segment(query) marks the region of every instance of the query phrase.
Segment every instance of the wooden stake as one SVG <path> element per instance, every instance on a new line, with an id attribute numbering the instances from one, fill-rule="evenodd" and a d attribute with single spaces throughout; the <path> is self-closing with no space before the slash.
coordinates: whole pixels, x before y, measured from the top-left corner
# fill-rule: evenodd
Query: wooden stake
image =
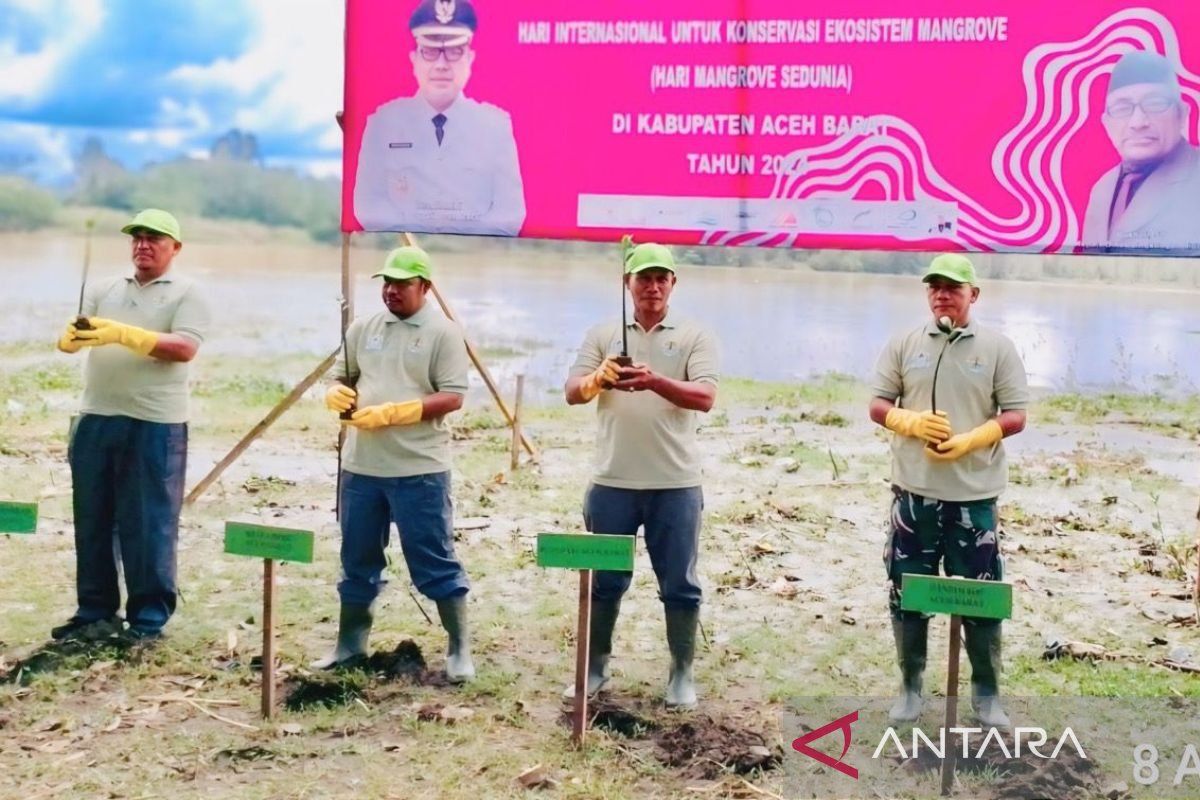
<path id="1" fill-rule="evenodd" d="M 511 470 L 515 471 L 519 468 L 520 462 L 521 418 L 522 402 L 525 374 L 517 374 L 516 379 L 516 390 L 514 403 L 512 428 L 513 432 L 511 455 Z"/>
<path id="2" fill-rule="evenodd" d="M 346 331 L 354 316 L 354 303 L 353 284 L 350 268 L 350 233 L 343 233 L 341 255 L 341 289 L 342 293 L 341 312 L 341 342 L 345 342 Z M 347 435 L 347 427 L 339 424 L 336 445 L 337 449 L 334 508 L 335 520 L 340 521 L 341 490 L 343 479 L 342 463 L 343 449 Z M 347 375 L 341 377 L 348 378 L 349 364 L 346 363 Z M 343 353 L 343 358 L 348 359 L 348 354 Z M 339 118 L 339 124 L 343 121 Z"/>
<path id="3" fill-rule="evenodd" d="M 262 715 L 264 719 L 271 719 L 275 704 L 275 659 L 274 612 L 275 562 L 271 559 L 264 559 L 263 596 L 263 630 L 262 675 Z"/>
<path id="4" fill-rule="evenodd" d="M 572 742 L 581 749 L 584 744 L 588 718 L 588 700 L 587 691 L 589 664 L 590 635 L 591 593 L 593 574 L 591 570 L 580 570 L 579 606 L 578 613 L 577 646 Z"/>
<path id="5" fill-rule="evenodd" d="M 961 616 L 951 614 L 950 625 L 950 645 L 947 678 L 945 719 L 944 726 L 947 731 L 957 727 L 957 713 L 962 623 Z M 952 791 L 955 772 L 955 751 L 947 739 L 942 768 L 941 796 L 948 796 Z"/>
<path id="6" fill-rule="evenodd" d="M 468 338 L 465 343 L 469 358 L 481 376 L 494 400 L 506 421 L 511 427 L 514 423 L 513 414 L 509 409 L 489 371 Z M 431 284 L 431 290 L 440 307 L 448 319 L 457 322 L 457 318 L 438 290 L 436 284 Z M 520 434 L 520 441 L 535 463 L 540 457 L 537 450 L 524 434 Z M 405 232 L 400 235 L 405 244 L 411 246 L 417 246 L 415 238 L 409 233 Z"/>
<path id="7" fill-rule="evenodd" d="M 264 432 L 331 368 L 341 347 L 328 356 L 281 400 L 259 423 L 255 425 L 205 477 L 201 479 L 185 498 L 185 504 L 189 505 L 205 492 L 214 481 Z"/>
<path id="8" fill-rule="evenodd" d="M 1196 540 L 1197 554 L 1197 571 L 1195 584 L 1193 592 L 1193 600 L 1196 616 L 1197 623 L 1200 624 L 1200 507 L 1198 507 L 1196 516 L 1197 520 Z"/>

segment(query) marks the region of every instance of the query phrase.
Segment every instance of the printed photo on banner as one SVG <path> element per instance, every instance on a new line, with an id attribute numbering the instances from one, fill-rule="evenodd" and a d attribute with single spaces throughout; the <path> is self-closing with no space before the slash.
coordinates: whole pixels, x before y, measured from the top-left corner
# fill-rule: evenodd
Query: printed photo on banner
<path id="1" fill-rule="evenodd" d="M 495 105 L 474 100 L 464 93 L 477 59 L 472 45 L 479 23 L 471 0 L 424 0 L 412 11 L 404 37 L 410 49 L 409 59 L 417 87 L 416 95 L 395 98 L 379 106 L 367 119 L 359 150 L 352 210 L 363 230 L 458 233 L 516 236 L 525 218 L 524 189 L 510 114 Z"/>
<path id="2" fill-rule="evenodd" d="M 1084 221 L 1081 245 L 1100 252 L 1143 251 L 1194 251 L 1200 249 L 1200 151 L 1188 142 L 1189 108 L 1184 104 L 1176 65 L 1157 52 L 1133 51 L 1124 54 L 1113 68 L 1108 84 L 1102 121 L 1120 162 L 1102 175 L 1091 190 Z"/>
<path id="3" fill-rule="evenodd" d="M 1039 0 L 1011 0 L 980 7 L 932 0 L 874 1 L 819 8 L 789 0 L 536 0 L 348 0 L 342 229 L 466 233 L 613 242 L 626 233 L 665 244 L 849 250 L 1002 252 L 1200 257 L 1200 41 L 1200 4 L 1193 0 L 1157 0 L 1152 6 L 1120 0 L 1093 0 L 1070 14 L 1048 14 Z"/>

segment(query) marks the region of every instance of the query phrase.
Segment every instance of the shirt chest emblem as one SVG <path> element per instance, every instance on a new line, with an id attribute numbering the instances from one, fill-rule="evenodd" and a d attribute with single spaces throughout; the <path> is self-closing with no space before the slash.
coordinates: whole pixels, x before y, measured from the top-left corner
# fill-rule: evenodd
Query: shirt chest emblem
<path id="1" fill-rule="evenodd" d="M 930 367 L 931 363 L 931 357 L 926 352 L 921 352 L 909 357 L 905 367 L 912 369 L 925 369 Z"/>
<path id="2" fill-rule="evenodd" d="M 380 334 L 375 334 L 368 337 L 364 345 L 365 352 L 377 352 L 383 350 L 383 336 Z"/>

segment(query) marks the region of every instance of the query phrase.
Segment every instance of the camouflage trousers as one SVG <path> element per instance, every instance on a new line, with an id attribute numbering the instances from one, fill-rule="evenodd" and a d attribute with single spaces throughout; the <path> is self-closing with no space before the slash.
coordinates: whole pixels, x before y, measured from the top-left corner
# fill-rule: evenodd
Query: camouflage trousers
<path id="1" fill-rule="evenodd" d="M 901 611 L 901 583 L 903 574 L 938 575 L 940 563 L 946 575 L 983 580 L 1002 580 L 1002 561 L 1000 552 L 996 498 L 966 502 L 951 502 L 921 496 L 894 486 L 888 542 L 885 548 L 884 559 L 891 584 L 889 605 L 894 617 L 921 617 L 918 612 Z"/>

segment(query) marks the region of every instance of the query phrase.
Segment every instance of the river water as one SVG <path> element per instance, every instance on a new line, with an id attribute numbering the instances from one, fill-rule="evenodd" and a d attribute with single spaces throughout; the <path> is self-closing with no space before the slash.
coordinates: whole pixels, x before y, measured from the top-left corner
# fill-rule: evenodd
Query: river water
<path id="1" fill-rule="evenodd" d="M 890 334 L 922 323 L 927 315 L 923 288 L 915 277 L 742 268 L 685 267 L 672 300 L 672 311 L 705 321 L 718 333 L 724 351 L 724 375 L 789 382 L 833 371 L 869 378 L 877 353 Z M 1035 387 L 1048 391 L 1159 390 L 1194 393 L 1200 386 L 1200 292 L 1137 286 L 1005 281 L 986 282 L 973 314 L 982 324 L 997 327 L 1015 341 Z M 557 391 L 587 326 L 620 315 L 620 290 L 614 262 L 601 257 L 490 252 L 437 254 L 437 285 L 500 380 L 525 372 L 537 398 Z M 339 251 L 331 247 L 251 244 L 197 244 L 186 245 L 176 268 L 202 282 L 213 301 L 216 324 L 204 351 L 229 354 L 328 353 L 338 344 Z M 7 235 L 0 240 L 1 344 L 37 340 L 51 343 L 77 304 L 82 245 L 79 238 Z M 356 312 L 361 315 L 383 308 L 370 273 L 383 260 L 380 250 L 353 250 Z M 92 277 L 128 273 L 128 250 L 124 239 L 106 238 L 95 242 Z"/>

